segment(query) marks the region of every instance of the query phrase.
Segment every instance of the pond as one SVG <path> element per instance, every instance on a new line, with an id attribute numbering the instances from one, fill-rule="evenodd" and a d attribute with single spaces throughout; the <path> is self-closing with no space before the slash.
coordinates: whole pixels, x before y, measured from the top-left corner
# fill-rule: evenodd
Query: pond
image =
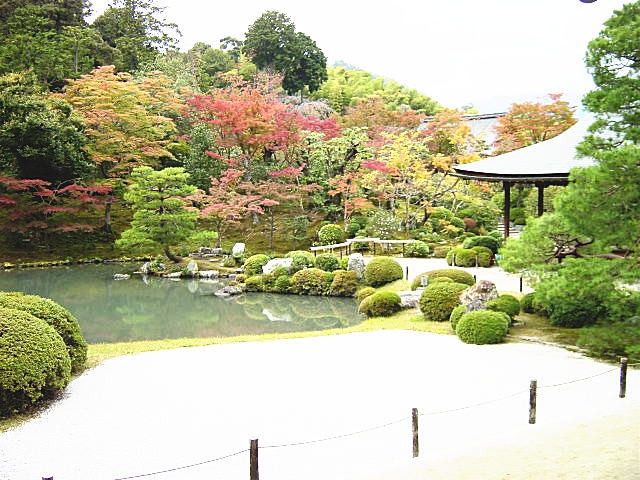
<path id="1" fill-rule="evenodd" d="M 84 336 L 89 343 L 109 343 L 126 341 L 224 336 L 316 330 L 349 326 L 361 321 L 354 299 L 253 293 L 227 298 L 216 297 L 213 293 L 226 284 L 222 281 L 201 279 L 177 280 L 133 275 L 129 280 L 113 281 L 113 274 L 134 271 L 137 265 L 106 264 L 19 270 L 0 272 L 0 291 L 21 291 L 53 299 L 67 308 L 78 318 Z"/>

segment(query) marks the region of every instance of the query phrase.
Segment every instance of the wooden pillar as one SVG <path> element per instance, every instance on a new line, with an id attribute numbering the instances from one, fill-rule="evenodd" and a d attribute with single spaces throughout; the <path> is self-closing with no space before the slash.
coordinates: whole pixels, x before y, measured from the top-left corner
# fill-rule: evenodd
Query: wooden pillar
<path id="1" fill-rule="evenodd" d="M 509 238 L 510 232 L 510 205 L 511 201 L 510 196 L 511 183 L 507 181 L 503 181 L 504 195 L 504 237 L 505 239 Z"/>
<path id="2" fill-rule="evenodd" d="M 544 191 L 545 185 L 541 183 L 537 184 L 538 192 L 538 194 L 537 215 L 540 216 L 544 213 Z"/>

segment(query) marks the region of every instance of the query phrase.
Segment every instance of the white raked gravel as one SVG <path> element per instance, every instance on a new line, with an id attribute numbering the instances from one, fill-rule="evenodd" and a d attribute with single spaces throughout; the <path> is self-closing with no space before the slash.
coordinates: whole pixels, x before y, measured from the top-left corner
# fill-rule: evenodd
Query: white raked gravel
<path id="1" fill-rule="evenodd" d="M 384 472 L 392 472 L 384 478 L 422 478 L 423 460 L 433 467 L 494 447 L 495 465 L 513 447 L 556 436 L 584 424 L 599 425 L 603 416 L 631 417 L 640 411 L 640 372 L 629 369 L 628 397 L 618 399 L 618 371 L 563 386 L 539 389 L 537 425 L 528 425 L 528 385 L 534 377 L 543 386 L 588 377 L 616 367 L 557 348 L 532 344 L 464 345 L 456 337 L 405 331 L 386 331 L 336 336 L 225 345 L 154 352 L 111 359 L 72 382 L 64 398 L 52 405 L 44 414 L 0 436 L 0 478 L 4 480 L 33 480 L 52 475 L 55 480 L 109 480 L 202 461 L 247 448 L 251 438 L 258 438 L 261 446 L 309 440 L 355 431 L 409 416 L 412 406 L 424 413 L 463 407 L 523 392 L 504 400 L 452 413 L 420 417 L 422 458 L 412 462 L 409 419 L 385 428 L 323 443 L 259 451 L 261 480 L 377 478 Z M 178 472 L 144 478 L 173 479 L 248 479 L 248 453 L 230 459 Z M 567 461 L 577 461 L 570 450 L 566 452 Z"/>

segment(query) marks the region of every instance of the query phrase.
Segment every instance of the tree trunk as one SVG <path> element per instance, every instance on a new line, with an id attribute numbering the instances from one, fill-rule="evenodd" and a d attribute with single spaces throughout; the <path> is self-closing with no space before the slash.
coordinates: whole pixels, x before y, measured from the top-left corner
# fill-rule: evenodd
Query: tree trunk
<path id="1" fill-rule="evenodd" d="M 165 254 L 168 259 L 175 263 L 179 263 L 182 259 L 182 258 L 172 253 L 169 246 L 165 246 L 163 249 L 164 254 Z"/>

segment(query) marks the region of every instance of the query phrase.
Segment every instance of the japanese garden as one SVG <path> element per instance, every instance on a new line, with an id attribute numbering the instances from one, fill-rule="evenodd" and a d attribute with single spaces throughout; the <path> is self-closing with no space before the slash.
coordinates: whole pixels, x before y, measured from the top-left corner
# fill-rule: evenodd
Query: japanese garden
<path id="1" fill-rule="evenodd" d="M 631 381 L 639 380 L 640 344 L 640 1 L 616 9 L 585 48 L 584 66 L 596 86 L 575 106 L 559 91 L 511 105 L 497 113 L 447 105 L 415 89 L 343 62 L 330 64 L 320 45 L 286 14 L 269 9 L 247 24 L 243 38 L 226 37 L 215 44 L 179 45 L 181 30 L 154 0 L 112 0 L 103 12 L 93 15 L 89 1 L 13 0 L 0 5 L 0 452 L 0 478 L 133 478 L 184 469 L 173 478 L 216 478 L 199 465 L 225 461 L 237 442 L 275 432 L 286 440 L 262 446 L 267 478 L 308 478 L 321 455 L 344 475 L 319 468 L 317 478 L 353 478 L 347 447 L 303 452 L 280 448 L 334 440 L 378 429 L 399 408 L 425 395 L 433 410 L 458 412 L 512 394 L 514 377 L 528 384 L 536 368 L 559 381 L 598 377 L 604 368 L 622 368 Z M 373 440 L 354 453 L 398 461 L 406 452 Z M 471 478 L 455 469 L 423 477 L 416 468 L 387 478 Z M 594 388 L 593 406 L 606 385 L 580 391 L 575 424 Z M 451 444 L 466 435 L 443 424 L 441 442 Z M 258 440 L 251 444 L 251 480 L 257 480 Z M 496 441 L 486 429 L 486 439 L 467 438 L 470 456 L 479 443 Z M 508 422 L 509 406 L 483 417 Z M 433 396 L 430 387 L 454 391 L 456 398 Z M 418 413 L 414 413 L 413 457 L 417 457 Z M 481 381 L 468 396 L 456 383 Z M 88 459 L 74 468 L 62 451 Z M 444 452 L 432 459 L 434 472 L 448 461 Z M 228 478 L 247 469 L 242 465 L 219 471 Z M 170 450 L 154 442 L 165 434 L 171 431 Z M 252 424 L 229 419 L 245 409 Z M 627 400 L 637 409 L 638 398 L 630 386 Z M 423 440 L 422 449 L 437 450 L 436 440 Z M 314 424 L 303 406 L 320 415 Z M 126 456 L 122 463 L 99 455 Z M 404 381 L 404 366 L 416 372 Z M 452 376 L 443 375 L 450 361 Z"/>

